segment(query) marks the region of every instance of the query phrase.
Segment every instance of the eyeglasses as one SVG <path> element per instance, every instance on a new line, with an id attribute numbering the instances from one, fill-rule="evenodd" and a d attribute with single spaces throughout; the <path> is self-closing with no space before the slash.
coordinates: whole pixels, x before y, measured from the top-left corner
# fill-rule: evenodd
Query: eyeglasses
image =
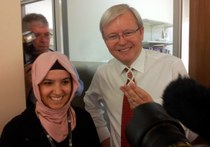
<path id="1" fill-rule="evenodd" d="M 107 41 L 114 41 L 112 42 L 116 41 L 120 41 L 119 40 L 121 36 L 125 39 L 127 38 L 127 39 L 133 36 L 140 28 L 138 27 L 137 29 L 133 30 L 129 30 L 122 32 L 122 35 L 114 33 L 112 33 L 106 36 L 105 39 Z"/>
<path id="2" fill-rule="evenodd" d="M 37 38 L 41 38 L 50 39 L 52 37 L 52 33 L 48 32 L 46 33 L 41 34 L 39 33 L 34 33 L 35 37 Z"/>

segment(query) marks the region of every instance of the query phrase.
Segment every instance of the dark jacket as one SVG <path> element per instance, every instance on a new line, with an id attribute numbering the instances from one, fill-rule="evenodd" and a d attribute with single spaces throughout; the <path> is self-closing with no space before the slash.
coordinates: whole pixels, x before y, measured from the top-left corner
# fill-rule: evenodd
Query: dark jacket
<path id="1" fill-rule="evenodd" d="M 0 140 L 0 147 L 13 147 L 17 146 L 24 147 L 51 147 L 50 143 L 45 134 L 40 122 L 35 113 L 35 107 L 31 107 L 26 109 L 23 113 L 15 117 L 4 127 Z M 88 112 L 83 109 L 75 107 L 74 108 L 76 115 L 76 127 L 72 132 L 72 139 L 73 147 L 100 147 L 100 144 L 96 129 L 91 117 Z M 64 141 L 60 143 L 56 143 L 56 147 L 68 147 L 68 136 Z"/>

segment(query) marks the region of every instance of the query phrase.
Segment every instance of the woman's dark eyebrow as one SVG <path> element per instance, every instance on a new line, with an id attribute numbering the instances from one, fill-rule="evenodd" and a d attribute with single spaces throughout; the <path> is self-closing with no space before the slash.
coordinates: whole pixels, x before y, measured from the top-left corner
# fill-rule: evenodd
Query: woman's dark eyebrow
<path id="1" fill-rule="evenodd" d="M 72 79 L 70 75 L 69 77 L 64 78 L 63 80 L 67 80 L 67 79 L 71 80 Z"/>

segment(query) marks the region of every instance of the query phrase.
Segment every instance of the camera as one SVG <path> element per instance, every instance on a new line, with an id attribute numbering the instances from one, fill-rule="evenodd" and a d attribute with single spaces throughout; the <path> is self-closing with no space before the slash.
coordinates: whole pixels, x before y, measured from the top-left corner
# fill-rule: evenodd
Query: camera
<path id="1" fill-rule="evenodd" d="M 24 65 L 30 64 L 33 63 L 33 62 L 36 58 L 37 56 L 34 54 L 35 50 L 34 46 L 33 45 L 33 40 L 37 39 L 36 38 L 35 34 L 34 33 L 30 31 L 25 31 L 27 32 L 23 32 L 22 35 L 23 46 L 24 60 Z"/>

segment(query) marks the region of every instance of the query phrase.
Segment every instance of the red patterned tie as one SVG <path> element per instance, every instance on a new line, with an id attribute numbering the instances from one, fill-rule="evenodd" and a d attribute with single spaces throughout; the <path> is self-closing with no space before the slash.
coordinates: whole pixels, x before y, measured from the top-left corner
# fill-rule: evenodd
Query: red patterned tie
<path id="1" fill-rule="evenodd" d="M 121 147 L 130 147 L 130 145 L 129 145 L 125 135 L 125 129 L 127 125 L 127 124 L 130 119 L 132 115 L 132 111 L 130 107 L 129 103 L 126 96 L 124 94 L 123 100 L 122 115 L 121 130 Z M 128 84 L 133 81 L 134 83 L 134 77 L 131 69 L 129 68 L 125 68 L 126 73 L 127 77 L 127 81 L 126 84 Z"/>

